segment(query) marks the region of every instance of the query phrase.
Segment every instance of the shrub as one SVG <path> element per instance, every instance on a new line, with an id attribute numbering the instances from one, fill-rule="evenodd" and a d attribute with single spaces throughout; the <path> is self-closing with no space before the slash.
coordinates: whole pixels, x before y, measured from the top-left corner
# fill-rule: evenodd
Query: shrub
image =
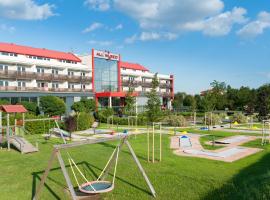
<path id="1" fill-rule="evenodd" d="M 213 114 L 212 112 L 212 125 L 214 125 L 221 124 L 221 120 L 219 115 L 217 114 Z M 206 119 L 204 116 L 203 121 L 203 123 L 206 123 L 206 125 L 211 125 L 211 113 L 207 113 L 206 115 Z"/>
<path id="2" fill-rule="evenodd" d="M 23 101 L 17 104 L 23 105 L 26 109 L 27 109 L 29 113 L 36 115 L 37 115 L 39 114 L 39 110 L 37 104 L 33 102 Z"/>
<path id="3" fill-rule="evenodd" d="M 167 116 L 161 121 L 168 124 L 169 126 L 180 127 L 186 126 L 186 120 L 183 116 L 179 115 L 180 116 L 174 115 L 169 115 Z"/>
<path id="4" fill-rule="evenodd" d="M 50 116 L 53 116 L 60 115 L 64 114 L 66 110 L 66 106 L 64 101 L 58 97 L 54 96 L 43 96 L 45 97 L 41 97 L 40 100 L 41 110 L 46 114 Z"/>
<path id="5" fill-rule="evenodd" d="M 107 123 L 107 121 L 108 117 L 112 116 L 114 113 L 113 109 L 111 108 L 107 108 L 98 112 L 98 118 L 100 122 Z"/>
<path id="6" fill-rule="evenodd" d="M 91 128 L 92 125 L 94 121 L 94 117 L 88 113 L 87 113 L 81 112 L 83 113 L 78 113 L 80 114 L 76 115 L 76 119 L 75 117 L 76 121 L 77 129 L 78 131 L 85 130 Z"/>
<path id="7" fill-rule="evenodd" d="M 55 127 L 54 121 L 50 121 L 46 120 L 47 121 L 40 121 L 26 122 L 25 124 L 25 128 L 29 133 L 34 134 L 45 134 L 49 132 L 49 128 L 50 129 Z M 39 119 L 46 118 L 43 116 L 36 116 L 32 114 L 26 114 L 26 119 Z"/>
<path id="8" fill-rule="evenodd" d="M 239 123 L 247 123 L 248 121 L 247 117 L 243 114 L 241 113 L 235 113 L 233 116 L 233 122 L 237 121 Z"/>
<path id="9" fill-rule="evenodd" d="M 65 126 L 65 130 L 69 131 L 67 132 L 72 132 L 76 130 L 77 129 L 76 118 L 73 116 L 68 116 L 65 120 L 64 124 Z"/>
<path id="10" fill-rule="evenodd" d="M 96 108 L 95 101 L 92 99 L 82 98 L 79 102 L 75 102 L 72 106 L 71 108 L 76 112 L 84 112 L 89 113 L 93 111 L 95 111 L 95 106 Z"/>

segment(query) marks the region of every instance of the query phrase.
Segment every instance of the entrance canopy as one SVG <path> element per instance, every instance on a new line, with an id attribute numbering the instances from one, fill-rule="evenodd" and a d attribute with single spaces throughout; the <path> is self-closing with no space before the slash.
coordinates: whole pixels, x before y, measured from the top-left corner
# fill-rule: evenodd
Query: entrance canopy
<path id="1" fill-rule="evenodd" d="M 127 93 L 128 92 L 98 92 L 100 93 L 96 93 L 96 96 L 97 98 L 102 97 L 126 97 Z M 134 92 L 133 91 L 132 96 L 136 97 L 138 96 L 138 92 Z"/>
<path id="2" fill-rule="evenodd" d="M 24 113 L 28 112 L 26 108 L 22 105 L 2 105 L 1 107 L 0 105 L 0 109 L 2 112 L 11 113 Z"/>

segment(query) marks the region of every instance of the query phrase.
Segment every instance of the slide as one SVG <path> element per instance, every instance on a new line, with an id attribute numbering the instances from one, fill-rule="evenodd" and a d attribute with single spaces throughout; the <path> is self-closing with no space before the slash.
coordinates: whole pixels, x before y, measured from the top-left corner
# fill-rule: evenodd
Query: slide
<path id="1" fill-rule="evenodd" d="M 28 141 L 24 138 L 19 136 L 12 136 L 10 139 L 10 143 L 15 147 L 21 152 L 24 153 L 29 153 L 36 152 L 39 150 Z"/>

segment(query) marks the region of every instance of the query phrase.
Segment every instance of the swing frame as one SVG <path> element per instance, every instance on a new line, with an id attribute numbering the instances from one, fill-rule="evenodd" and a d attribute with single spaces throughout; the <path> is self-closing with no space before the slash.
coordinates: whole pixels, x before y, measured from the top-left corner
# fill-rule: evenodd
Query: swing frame
<path id="1" fill-rule="evenodd" d="M 128 136 L 127 135 L 125 136 L 117 136 L 110 138 L 105 138 L 89 140 L 75 142 L 68 144 L 55 145 L 52 152 L 46 169 L 43 175 L 35 193 L 33 200 L 38 200 L 47 178 L 52 167 L 52 164 L 56 158 L 56 156 L 59 163 L 66 182 L 72 198 L 73 200 L 77 200 L 81 197 L 85 197 L 86 193 L 80 194 L 81 193 L 76 193 L 73 186 L 69 175 L 65 166 L 65 164 L 61 155 L 61 150 L 63 150 L 80 146 L 85 145 L 101 143 L 111 141 L 120 140 L 121 142 L 119 146 L 118 145 L 118 150 L 119 152 L 124 144 L 125 144 L 130 152 L 143 177 L 145 180 L 153 196 L 156 197 L 156 193 L 154 188 L 144 170 L 133 149 L 128 140 Z M 116 151 L 112 154 L 113 158 L 107 164 L 103 173 L 101 177 L 97 179 L 103 181 L 107 176 L 114 162 L 116 161 L 117 157 L 117 151 Z"/>

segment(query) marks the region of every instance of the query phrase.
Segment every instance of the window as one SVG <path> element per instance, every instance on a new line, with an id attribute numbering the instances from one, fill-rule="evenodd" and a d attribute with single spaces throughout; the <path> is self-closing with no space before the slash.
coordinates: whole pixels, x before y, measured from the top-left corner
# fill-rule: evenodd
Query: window
<path id="1" fill-rule="evenodd" d="M 146 78 L 143 77 L 142 80 L 143 84 L 144 83 L 146 82 Z"/>
<path id="2" fill-rule="evenodd" d="M 26 87 L 26 82 L 22 81 L 18 81 L 18 87 Z"/>
<path id="3" fill-rule="evenodd" d="M 74 72 L 72 71 L 68 71 L 68 76 L 74 76 Z"/>
<path id="4" fill-rule="evenodd" d="M 44 88 L 45 87 L 45 83 L 43 82 L 38 82 L 37 84 L 38 88 Z"/>
<path id="5" fill-rule="evenodd" d="M 6 86 L 8 86 L 8 84 L 9 86 L 8 81 L 4 81 L 0 80 L 0 85 L 1 87 Z"/>
<path id="6" fill-rule="evenodd" d="M 124 70 L 126 70 L 126 68 L 121 68 Z"/>
<path id="7" fill-rule="evenodd" d="M 85 72 L 81 72 L 81 77 L 85 77 Z"/>
<path id="8" fill-rule="evenodd" d="M 25 72 L 26 70 L 24 66 L 17 66 L 17 71 L 20 72 Z"/>
<path id="9" fill-rule="evenodd" d="M 52 88 L 59 88 L 59 83 L 52 83 Z"/>
<path id="10" fill-rule="evenodd" d="M 144 92 L 146 92 L 146 88 L 143 87 L 142 90 Z"/>
<path id="11" fill-rule="evenodd" d="M 19 54 L 6 52 L 1 52 L 2 55 L 9 56 L 17 57 L 18 55 Z"/>
<path id="12" fill-rule="evenodd" d="M 37 69 L 37 73 L 40 74 L 44 74 L 45 71 L 44 68 L 42 68 L 38 67 Z"/>
<path id="13" fill-rule="evenodd" d="M 58 69 L 52 69 L 52 74 L 54 75 L 58 75 L 58 71 L 59 73 Z"/>
<path id="14" fill-rule="evenodd" d="M 74 84 L 70 84 L 69 82 L 68 87 L 70 89 L 74 89 Z"/>
<path id="15" fill-rule="evenodd" d="M 50 58 L 38 56 L 33 56 L 29 55 L 28 58 L 33 59 L 43 60 L 50 61 Z"/>
<path id="16" fill-rule="evenodd" d="M 81 89 L 85 90 L 86 88 L 85 84 L 83 84 L 82 86 L 81 84 Z"/>
<path id="17" fill-rule="evenodd" d="M 8 71 L 8 66 L 3 64 L 0 64 L 0 71 L 4 71 L 2 70 Z"/>
<path id="18" fill-rule="evenodd" d="M 135 77 L 131 76 L 129 77 L 129 81 L 134 81 L 135 79 Z"/>

